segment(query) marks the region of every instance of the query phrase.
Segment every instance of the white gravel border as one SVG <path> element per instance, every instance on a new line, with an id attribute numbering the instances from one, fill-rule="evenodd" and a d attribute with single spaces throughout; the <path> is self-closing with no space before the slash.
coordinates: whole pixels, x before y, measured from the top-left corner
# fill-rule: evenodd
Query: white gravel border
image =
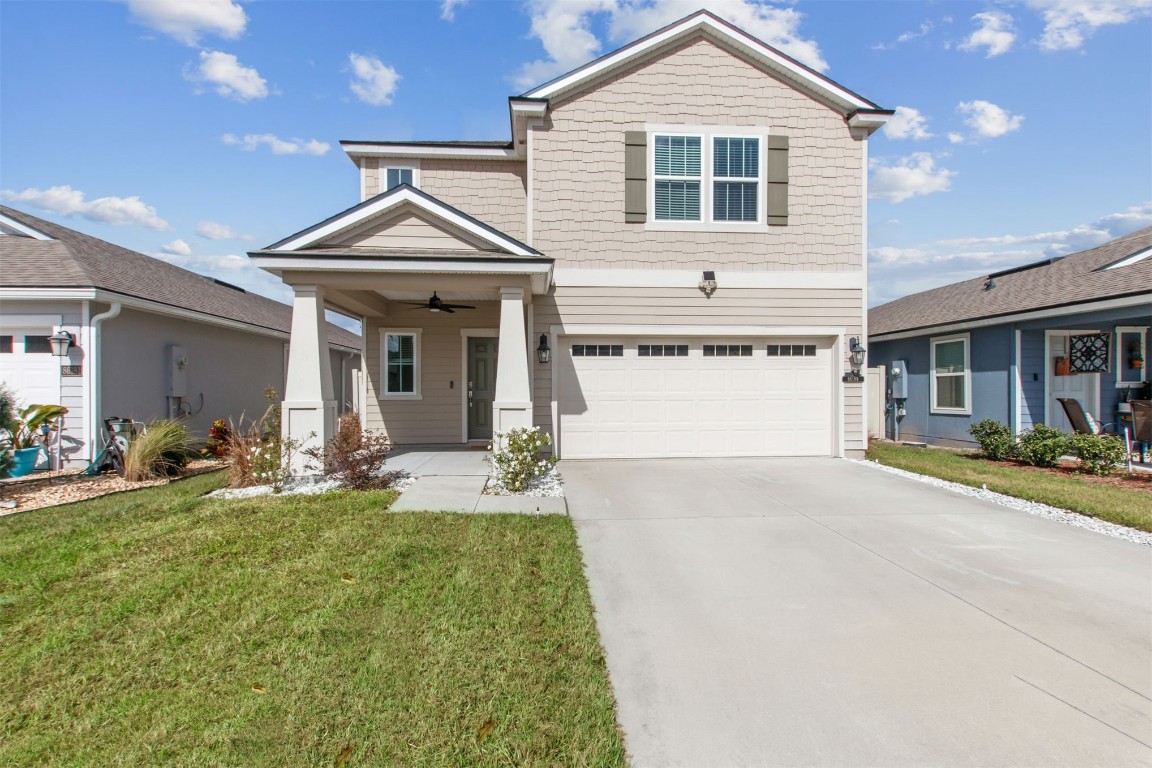
<path id="1" fill-rule="evenodd" d="M 304 495 L 316 495 L 340 489 L 343 485 L 335 480 L 322 480 L 313 482 L 287 483 L 279 494 L 275 494 L 274 488 L 269 485 L 263 485 L 240 488 L 231 488 L 219 489 L 205 495 L 210 498 L 233 499 L 248 498 L 275 495 L 283 496 Z M 399 476 L 389 488 L 401 492 L 415 482 L 417 478 L 402 470 Z"/>
<path id="2" fill-rule="evenodd" d="M 983 489 L 974 488 L 969 486 L 884 465 L 874 461 L 862 459 L 850 459 L 855 463 L 874 468 L 968 496 L 992 502 L 1002 506 L 1040 516 L 1049 519 L 1129 541 L 1140 545 L 1152 547 L 1152 534 L 1036 502 L 1029 501 Z"/>
<path id="3" fill-rule="evenodd" d="M 543 497 L 564 498 L 562 479 L 556 467 L 552 466 L 549 471 L 531 480 L 522 492 L 515 493 L 504 487 L 497 475 L 491 474 L 483 491 L 484 495 L 534 497 L 539 498 Z"/>

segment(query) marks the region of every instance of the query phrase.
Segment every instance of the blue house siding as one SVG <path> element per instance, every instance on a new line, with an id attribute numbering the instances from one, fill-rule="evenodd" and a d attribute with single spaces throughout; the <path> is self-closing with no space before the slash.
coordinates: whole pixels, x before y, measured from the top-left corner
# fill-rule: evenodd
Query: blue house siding
<path id="1" fill-rule="evenodd" d="M 1020 331 L 1020 348 L 1021 356 L 1019 367 L 1021 385 L 1020 432 L 1029 429 L 1036 424 L 1044 422 L 1045 368 L 1044 362 L 1045 346 L 1045 334 L 1043 330 L 1029 329 Z"/>
<path id="2" fill-rule="evenodd" d="M 970 361 L 972 381 L 972 415 L 946 415 L 930 413 L 930 397 L 931 335 L 873 343 L 869 351 L 870 365 L 891 365 L 892 360 L 905 360 L 908 372 L 908 398 L 905 404 L 906 416 L 900 420 L 900 439 L 966 447 L 976 446 L 967 431 L 971 423 L 989 418 L 1008 423 L 1011 405 L 1010 394 L 1013 388 L 1009 386 L 1011 358 L 1014 353 L 1014 339 L 1011 325 L 970 330 Z M 888 420 L 888 436 L 893 437 L 891 419 Z"/>
<path id="3" fill-rule="evenodd" d="M 1114 346 L 1116 326 L 1152 327 L 1152 304 L 1130 308 L 1091 312 L 969 329 L 972 384 L 972 416 L 930 414 L 930 341 L 933 337 L 952 336 L 965 331 L 941 332 L 897 340 L 871 340 L 868 346 L 869 365 L 891 365 L 892 360 L 904 360 L 908 370 L 907 414 L 900 422 L 900 439 L 959 447 L 975 447 L 967 430 L 972 423 L 988 418 L 1010 425 L 1014 422 L 1019 395 L 1020 432 L 1045 420 L 1045 379 L 1050 373 L 1045 355 L 1046 331 L 1093 330 L 1111 333 Z M 1117 351 L 1114 347 L 1109 372 L 1100 374 L 1100 421 L 1114 422 L 1116 406 L 1123 396 L 1122 388 L 1116 386 Z M 894 437 L 890 416 L 886 424 L 886 436 Z M 1146 333 L 1146 349 L 1152 353 L 1152 336 Z M 1019 360 L 1015 360 L 1017 331 L 1019 335 Z M 1021 385 L 1017 394 L 1016 377 Z"/>

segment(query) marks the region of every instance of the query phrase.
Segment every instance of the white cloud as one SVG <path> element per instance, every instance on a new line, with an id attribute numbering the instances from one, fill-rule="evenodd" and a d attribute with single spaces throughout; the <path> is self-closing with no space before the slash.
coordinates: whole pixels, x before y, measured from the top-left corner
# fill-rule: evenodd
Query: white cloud
<path id="1" fill-rule="evenodd" d="M 917 38 L 925 36 L 934 28 L 934 24 L 930 21 L 926 21 L 921 24 L 918 30 L 905 32 L 898 36 L 894 43 L 879 43 L 872 46 L 872 50 L 889 50 L 899 45 Z"/>
<path id="2" fill-rule="evenodd" d="M 1006 13 L 999 11 L 988 11 L 976 15 L 971 18 L 981 26 L 959 44 L 959 49 L 967 51 L 976 51 L 981 48 L 985 48 L 987 52 L 985 57 L 990 58 L 1005 53 L 1011 49 L 1017 37 L 1014 28 L 1013 17 Z"/>
<path id="3" fill-rule="evenodd" d="M 362 101 L 371 105 L 384 106 L 392 103 L 392 96 L 402 78 L 394 68 L 384 65 L 377 57 L 350 52 L 349 59 L 353 74 L 353 79 L 350 85 L 352 92 Z"/>
<path id="4" fill-rule="evenodd" d="M 607 19 L 610 40 L 620 43 L 629 42 L 700 10 L 700 0 L 534 0 L 530 0 L 531 35 L 540 40 L 548 57 L 526 63 L 512 79 L 516 87 L 527 90 L 586 63 L 601 53 L 602 42 L 591 28 L 594 17 Z M 828 66 L 815 41 L 801 37 L 798 30 L 804 15 L 790 7 L 776 7 L 760 0 L 714 0 L 707 5 L 710 11 L 818 71 L 824 71 Z"/>
<path id="5" fill-rule="evenodd" d="M 224 144 L 239 146 L 246 151 L 253 151 L 262 145 L 268 146 L 275 155 L 301 155 L 322 156 L 330 150 L 330 144 L 313 139 L 305 140 L 297 138 L 289 139 L 282 139 L 272 134 L 247 134 L 241 138 L 231 134 L 224 134 L 222 140 Z"/>
<path id="6" fill-rule="evenodd" d="M 1013 115 L 1003 108 L 984 100 L 976 100 L 968 102 L 962 102 L 957 106 L 957 111 L 967 116 L 964 122 L 974 130 L 976 136 L 983 138 L 996 138 L 1019 129 L 1024 119 L 1022 115 Z"/>
<path id="7" fill-rule="evenodd" d="M 869 197 L 887 200 L 894 203 L 899 203 L 914 197 L 927 195 L 948 190 L 955 171 L 936 167 L 934 158 L 930 153 L 920 152 L 897 159 L 894 164 L 878 158 L 870 161 Z"/>
<path id="8" fill-rule="evenodd" d="M 223 97 L 242 102 L 266 98 L 269 93 L 266 80 L 260 76 L 257 69 L 240 65 L 236 56 L 218 51 L 200 51 L 200 65 L 194 69 L 190 65 L 185 67 L 184 77 L 191 82 L 206 82 L 215 86 L 215 92 Z"/>
<path id="9" fill-rule="evenodd" d="M 220 223 L 206 220 L 200 222 L 197 226 L 195 232 L 200 237 L 211 240 L 246 239 L 230 227 Z"/>
<path id="10" fill-rule="evenodd" d="M 197 45 L 201 34 L 211 34 L 227 39 L 236 39 L 244 32 L 248 19 L 242 7 L 231 0 L 125 0 L 135 21 L 190 46 Z"/>
<path id="11" fill-rule="evenodd" d="M 1039 42 L 1042 50 L 1050 51 L 1079 49 L 1098 27 L 1125 24 L 1152 15 L 1152 0 L 1026 0 L 1026 5 L 1035 10 L 1040 11 L 1045 23 L 1045 28 Z"/>
<path id="12" fill-rule="evenodd" d="M 934 136 L 927 129 L 927 119 L 917 109 L 903 106 L 897 106 L 895 112 L 884 125 L 884 135 L 891 139 L 904 139 L 923 140 Z"/>
<path id="13" fill-rule="evenodd" d="M 168 254 L 182 256 L 190 256 L 192 252 L 191 248 L 183 239 L 176 239 L 166 245 L 160 247 L 163 253 Z"/>
<path id="14" fill-rule="evenodd" d="M 870 285 L 869 303 L 873 306 L 905 295 L 964 280 L 985 276 L 989 273 L 1089 249 L 1152 224 L 1152 201 L 1116 213 L 1105 215 L 1090 223 L 1075 225 L 1067 229 L 1026 234 L 984 235 L 940 240 L 912 247 L 879 246 L 869 250 L 869 261 L 874 279 Z"/>
<path id="15" fill-rule="evenodd" d="M 959 144 L 964 142 L 964 137 L 961 133 L 953 132 L 948 132 L 947 137 L 948 141 L 953 144 Z"/>
<path id="16" fill-rule="evenodd" d="M 168 222 L 158 216 L 155 208 L 142 202 L 138 196 L 120 197 L 109 196 L 86 201 L 84 192 L 72 188 L 68 185 L 54 186 L 44 190 L 29 188 L 19 192 L 4 189 L 0 195 L 6 201 L 28 204 L 41 210 L 68 216 L 77 215 L 92 221 L 118 225 L 125 224 L 134 224 L 161 231 L 170 229 Z"/>
<path id="17" fill-rule="evenodd" d="M 468 0 L 442 0 L 441 7 L 441 18 L 446 21 L 454 21 L 455 17 L 455 13 L 457 8 L 467 4 Z"/>

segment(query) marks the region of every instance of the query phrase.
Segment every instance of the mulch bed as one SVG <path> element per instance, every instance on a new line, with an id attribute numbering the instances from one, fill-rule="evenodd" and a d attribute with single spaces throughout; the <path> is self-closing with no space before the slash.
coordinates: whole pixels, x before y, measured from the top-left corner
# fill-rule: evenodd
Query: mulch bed
<path id="1" fill-rule="evenodd" d="M 1063 461 L 1056 467 L 1050 468 L 1034 467 L 1020 461 L 1001 461 L 995 462 L 976 456 L 971 456 L 974 460 L 1013 467 L 1025 471 L 1065 477 L 1073 477 L 1081 481 L 1093 484 L 1109 485 L 1152 494 L 1152 472 L 1135 471 L 1129 476 L 1122 467 L 1108 476 L 1097 476 L 1082 471 L 1077 461 Z"/>
<path id="2" fill-rule="evenodd" d="M 210 460 L 196 460 L 189 463 L 181 474 L 172 477 L 131 483 L 111 472 L 95 476 L 85 475 L 83 469 L 75 469 L 52 472 L 38 472 L 26 477 L 0 479 L 0 502 L 16 501 L 17 505 L 13 508 L 0 507 L 0 516 L 82 501 L 110 494 L 163 485 L 172 481 L 224 468 L 220 461 Z"/>

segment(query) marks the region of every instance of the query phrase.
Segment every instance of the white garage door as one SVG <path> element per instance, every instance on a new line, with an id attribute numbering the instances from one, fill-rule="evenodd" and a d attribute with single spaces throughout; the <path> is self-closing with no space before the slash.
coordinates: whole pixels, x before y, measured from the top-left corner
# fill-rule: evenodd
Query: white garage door
<path id="1" fill-rule="evenodd" d="M 563 338 L 557 358 L 560 391 L 558 395 L 560 455 L 566 458 L 716 457 L 729 456 L 827 456 L 833 453 L 833 387 L 831 341 L 827 339 L 731 338 L 719 339 Z"/>
<path id="2" fill-rule="evenodd" d="M 60 361 L 52 356 L 47 339 L 53 332 L 53 328 L 10 328 L 0 327 L 0 381 L 6 384 L 13 390 L 18 404 L 58 404 L 60 400 Z"/>

